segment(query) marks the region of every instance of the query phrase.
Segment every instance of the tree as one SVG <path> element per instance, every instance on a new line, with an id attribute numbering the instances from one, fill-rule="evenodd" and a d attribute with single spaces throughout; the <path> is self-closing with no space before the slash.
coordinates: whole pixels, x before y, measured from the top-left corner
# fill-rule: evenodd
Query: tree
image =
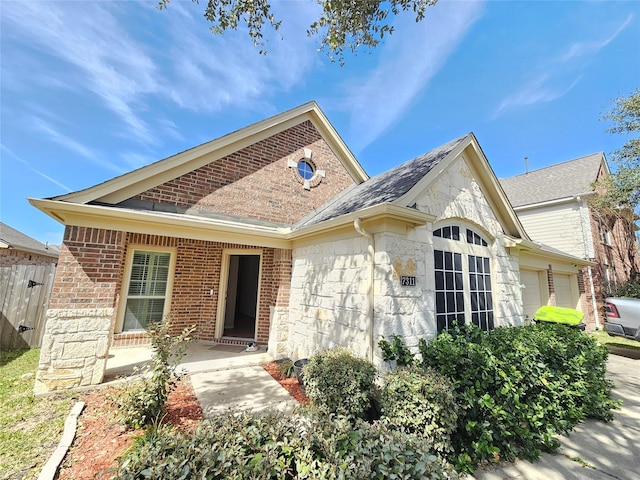
<path id="1" fill-rule="evenodd" d="M 606 186 L 607 198 L 612 206 L 620 206 L 635 209 L 640 203 L 640 136 L 631 136 L 624 144 L 622 148 L 614 151 L 612 157 L 612 161 L 617 164 L 617 168 L 608 181 Z M 614 100 L 611 110 L 602 118 L 613 122 L 613 126 L 607 131 L 611 133 L 630 135 L 640 131 L 640 87 L 627 98 L 622 97 Z"/>
<path id="2" fill-rule="evenodd" d="M 611 175 L 604 177 L 596 182 L 595 187 L 599 195 L 593 198 L 591 203 L 594 208 L 599 221 L 610 230 L 616 228 L 623 233 L 619 235 L 621 243 L 615 251 L 625 269 L 626 278 L 632 278 L 639 274 L 638 257 L 638 245 L 636 236 L 638 215 L 635 211 L 640 203 L 640 137 L 633 135 L 640 130 L 640 87 L 626 98 L 621 97 L 614 100 L 610 110 L 602 119 L 612 121 L 613 126 L 607 130 L 611 133 L 629 135 L 622 148 L 614 151 L 611 158 L 616 165 L 616 169 Z"/>
<path id="3" fill-rule="evenodd" d="M 394 27 L 390 24 L 393 17 L 407 11 L 413 11 L 416 22 L 423 20 L 427 7 L 435 4 L 438 0 L 316 0 L 323 10 L 320 17 L 308 27 L 307 34 L 311 36 L 321 34 L 321 47 L 333 61 L 337 57 L 343 63 L 345 48 L 355 52 L 360 46 L 373 47 L 378 45 L 385 35 L 393 34 Z M 265 53 L 262 29 L 267 22 L 276 32 L 282 23 L 273 16 L 268 0 L 208 0 L 204 16 L 212 24 L 211 29 L 214 34 L 221 34 L 228 30 L 236 30 L 241 22 L 247 25 L 249 35 L 255 46 L 261 46 L 260 53 Z M 158 9 L 166 9 L 171 0 L 159 0 Z M 193 0 L 195 4 L 200 0 Z"/>

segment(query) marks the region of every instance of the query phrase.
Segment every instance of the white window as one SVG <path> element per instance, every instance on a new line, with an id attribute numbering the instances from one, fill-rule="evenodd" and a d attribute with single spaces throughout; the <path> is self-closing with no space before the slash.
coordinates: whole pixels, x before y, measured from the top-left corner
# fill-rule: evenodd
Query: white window
<path id="1" fill-rule="evenodd" d="M 171 270 L 171 253 L 162 251 L 152 251 L 134 250 L 132 256 L 129 272 L 129 279 L 126 294 L 124 316 L 122 324 L 122 332 L 144 330 L 148 324 L 162 321 L 165 311 Z"/>
<path id="2" fill-rule="evenodd" d="M 484 330 L 494 329 L 494 320 L 491 270 L 488 243 L 479 233 L 467 228 L 464 236 L 460 235 L 461 226 L 453 225 L 434 230 L 434 246 L 434 263 L 436 306 L 436 321 L 438 333 L 456 323 L 472 322 Z"/>

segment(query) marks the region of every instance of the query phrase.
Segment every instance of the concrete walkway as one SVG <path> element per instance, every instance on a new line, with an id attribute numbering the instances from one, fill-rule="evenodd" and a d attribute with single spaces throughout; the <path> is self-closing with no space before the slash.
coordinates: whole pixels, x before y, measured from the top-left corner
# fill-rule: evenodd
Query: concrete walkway
<path id="1" fill-rule="evenodd" d="M 272 407 L 284 410 L 293 408 L 297 403 L 293 397 L 259 365 L 273 361 L 273 357 L 262 348 L 255 352 L 246 352 L 244 346 L 212 345 L 193 343 L 189 347 L 186 355 L 178 370 L 189 375 L 196 395 L 206 415 L 214 415 L 230 409 L 259 410 Z M 135 367 L 141 367 L 151 359 L 151 351 L 149 347 L 132 347 L 126 348 L 110 349 L 105 376 L 105 382 L 132 374 Z"/>
<path id="2" fill-rule="evenodd" d="M 610 423 L 588 420 L 580 424 L 567 436 L 560 436 L 561 448 L 556 455 L 545 454 L 535 463 L 520 461 L 514 464 L 483 470 L 478 470 L 472 478 L 479 480 L 576 480 L 581 479 L 592 480 L 635 480 L 640 478 L 640 360 L 610 354 L 607 366 L 608 376 L 614 383 L 614 397 L 624 401 L 622 408 L 614 411 L 615 419 Z"/>

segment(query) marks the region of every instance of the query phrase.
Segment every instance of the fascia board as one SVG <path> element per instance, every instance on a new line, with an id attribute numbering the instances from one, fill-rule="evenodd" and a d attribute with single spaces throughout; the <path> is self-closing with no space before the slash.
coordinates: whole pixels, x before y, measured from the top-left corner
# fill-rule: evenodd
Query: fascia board
<path id="1" fill-rule="evenodd" d="M 582 198 L 596 195 L 596 193 L 592 191 L 581 194 L 542 202 L 540 202 L 514 207 L 514 211 L 518 212 L 523 211 L 539 208 L 552 206 L 567 203 L 578 202 Z"/>
<path id="2" fill-rule="evenodd" d="M 332 148 L 356 182 L 360 183 L 368 178 L 368 176 L 315 102 L 309 102 L 301 106 L 236 131 L 214 140 L 115 178 L 106 182 L 84 190 L 60 196 L 54 199 L 77 203 L 86 203 L 93 201 L 116 204 L 149 189 L 192 171 L 308 120 L 312 122 Z"/>
<path id="3" fill-rule="evenodd" d="M 314 236 L 326 235 L 332 231 L 337 231 L 353 224 L 356 219 L 371 221 L 387 218 L 406 223 L 408 226 L 413 227 L 424 225 L 435 220 L 435 216 L 411 208 L 399 206 L 392 203 L 386 202 L 343 215 L 332 219 L 291 232 L 288 236 L 291 240 L 297 240 Z"/>
<path id="4" fill-rule="evenodd" d="M 511 204 L 506 194 L 478 142 L 474 137 L 468 150 L 469 166 L 480 187 L 507 234 L 513 236 L 526 240 L 530 239 Z"/>
<path id="5" fill-rule="evenodd" d="M 68 225 L 151 234 L 174 237 L 182 237 L 192 239 L 289 249 L 290 242 L 286 237 L 290 229 L 243 224 L 238 222 L 190 217 L 180 217 L 152 212 L 143 212 L 93 205 L 87 205 L 39 199 L 28 199 L 31 204 L 64 225 Z"/>
<path id="6" fill-rule="evenodd" d="M 530 240 L 517 238 L 505 235 L 506 245 L 509 248 L 515 248 L 526 254 L 542 258 L 547 258 L 581 266 L 592 266 L 597 264 L 591 261 L 560 252 L 545 250 L 544 245 Z"/>
<path id="7" fill-rule="evenodd" d="M 356 183 L 359 184 L 370 178 L 358 161 L 319 107 L 316 107 L 313 111 L 312 122 L 330 146 L 334 152 L 343 162 L 343 164 Z"/>

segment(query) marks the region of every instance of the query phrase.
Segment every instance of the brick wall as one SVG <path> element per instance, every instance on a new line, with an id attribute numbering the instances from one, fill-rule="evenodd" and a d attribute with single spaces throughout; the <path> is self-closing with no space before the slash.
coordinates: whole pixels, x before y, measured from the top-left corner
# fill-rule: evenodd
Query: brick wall
<path id="1" fill-rule="evenodd" d="M 259 142 L 141 194 L 135 198 L 148 201 L 267 221 L 290 224 L 295 222 L 355 182 L 309 120 L 274 136 Z M 318 170 L 324 170 L 327 174 L 318 185 L 308 190 L 304 189 L 296 168 L 288 167 L 288 160 L 298 161 L 304 157 L 304 148 L 312 150 L 312 161 Z"/>
<path id="2" fill-rule="evenodd" d="M 176 333 L 194 324 L 199 326 L 199 340 L 215 340 L 216 319 L 218 304 L 222 256 L 224 249 L 243 249 L 243 245 L 177 238 L 162 237 L 155 235 L 134 234 L 128 233 L 125 238 L 125 244 L 137 248 L 147 245 L 173 247 L 177 249 L 176 267 L 171 302 L 171 317 L 172 331 Z M 277 301 L 288 301 L 288 287 L 290 275 L 290 252 L 266 248 L 262 248 L 262 265 L 259 296 L 258 331 L 257 342 L 265 345 L 269 337 L 269 307 L 275 305 Z M 136 334 L 115 335 L 119 346 L 139 343 L 144 340 L 143 336 Z M 286 267 L 286 260 L 282 262 L 282 257 L 286 258 L 289 254 L 289 271 Z M 277 251 L 279 261 L 273 262 Z"/>
<path id="3" fill-rule="evenodd" d="M 185 327 L 197 324 L 200 332 L 199 337 L 203 340 L 214 340 L 222 254 L 224 249 L 243 249 L 243 245 L 232 244 L 77 227 L 67 227 L 56 272 L 50 309 L 116 308 L 124 275 L 126 253 L 128 248 L 143 248 L 147 246 L 176 248 L 177 254 L 171 308 L 173 331 L 178 333 Z M 259 297 L 258 342 L 264 344 L 268 342 L 270 306 L 288 305 L 291 264 L 291 251 L 263 247 L 261 278 Z M 117 334 L 115 346 L 135 345 L 146 341 L 143 333 Z"/>
<path id="4" fill-rule="evenodd" d="M 49 308 L 58 309 L 111 308 L 115 306 L 116 293 L 120 286 L 120 279 L 124 258 L 123 233 L 118 231 L 68 226 L 65 230 L 63 244 L 61 248 Z"/>
<path id="5" fill-rule="evenodd" d="M 2 249 L 0 252 L 0 266 L 5 267 L 5 266 L 24 265 L 55 265 L 57 262 L 57 258 L 13 249 Z"/>

